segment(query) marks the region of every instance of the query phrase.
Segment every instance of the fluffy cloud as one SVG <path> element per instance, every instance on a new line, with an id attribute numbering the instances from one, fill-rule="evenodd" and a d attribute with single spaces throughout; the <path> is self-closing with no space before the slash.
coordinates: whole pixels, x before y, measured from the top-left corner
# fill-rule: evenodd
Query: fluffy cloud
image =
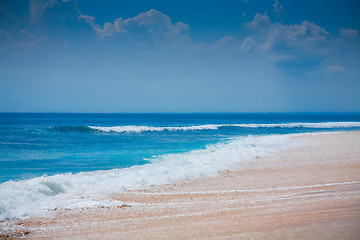
<path id="1" fill-rule="evenodd" d="M 275 67 L 289 74 L 294 75 L 305 74 L 309 72 L 319 71 L 320 67 L 321 71 L 330 74 L 335 74 L 344 73 L 345 69 L 337 66 L 341 66 L 327 60 L 327 65 L 323 64 L 324 60 L 329 57 L 332 53 L 328 51 L 333 50 L 334 41 L 328 32 L 319 26 L 309 21 L 305 21 L 300 24 L 283 24 L 276 22 L 272 22 L 267 13 L 255 15 L 252 21 L 243 24 L 250 32 L 242 39 L 238 39 L 234 37 L 227 36 L 218 41 L 211 47 L 215 49 L 220 48 L 224 50 L 230 50 L 239 54 L 240 57 L 250 53 L 254 56 L 258 56 L 265 60 L 269 63 L 273 63 Z M 348 31 L 342 30 L 343 35 L 355 35 L 354 31 Z"/>
<path id="2" fill-rule="evenodd" d="M 245 23 L 245 27 L 246 25 L 250 30 L 254 31 L 263 30 L 269 28 L 270 28 L 271 24 L 270 18 L 269 17 L 266 12 L 262 15 L 260 13 L 256 14 L 254 18 L 251 22 Z"/>
<path id="3" fill-rule="evenodd" d="M 351 39 L 359 38 L 359 32 L 357 30 L 351 29 L 347 29 L 341 28 L 343 29 L 340 29 L 339 35 L 344 38 Z"/>
<path id="4" fill-rule="evenodd" d="M 151 35 L 154 40 L 173 40 L 182 35 L 187 34 L 188 28 L 189 30 L 189 25 L 179 22 L 173 24 L 170 18 L 166 15 L 158 11 L 152 9 L 148 12 L 142 13 L 135 17 L 131 18 L 125 20 L 121 17 L 115 20 L 111 23 L 106 21 L 102 27 L 96 24 L 95 17 L 80 14 L 79 18 L 84 20 L 102 37 L 107 37 L 111 36 L 116 33 L 121 34 L 127 33 L 129 35 L 145 31 L 144 32 Z"/>
<path id="5" fill-rule="evenodd" d="M 309 21 L 304 21 L 299 24 L 284 24 L 277 22 L 272 22 L 266 12 L 263 14 L 256 14 L 252 21 L 243 24 L 250 31 L 243 39 L 239 39 L 232 37 L 225 37 L 212 46 L 214 47 L 231 50 L 242 54 L 250 53 L 262 57 L 284 72 L 293 75 L 299 75 L 319 74 L 336 75 L 349 73 L 349 68 L 352 62 L 359 60 L 358 55 L 360 51 L 360 40 L 359 31 L 352 29 L 341 29 L 338 36 L 333 36 L 323 28 Z"/>
<path id="6" fill-rule="evenodd" d="M 299 51 L 317 51 L 329 38 L 329 33 L 325 30 L 317 25 L 308 21 L 305 21 L 300 24 L 286 25 L 271 22 L 270 19 L 266 13 L 262 14 L 257 14 L 251 22 L 245 24 L 251 31 L 251 33 L 244 42 L 243 50 L 259 50 L 263 51 L 291 49 Z"/>
<path id="7" fill-rule="evenodd" d="M 241 46 L 242 41 L 234 37 L 228 35 L 223 38 L 217 41 L 214 45 L 210 46 L 211 49 L 225 49 L 238 51 L 240 44 Z"/>
<path id="8" fill-rule="evenodd" d="M 126 32 L 126 31 L 122 25 L 123 25 L 123 19 L 121 18 L 116 19 L 113 23 L 105 22 L 103 26 L 104 27 L 101 27 L 98 25 L 96 23 L 95 17 L 87 15 L 80 15 L 79 18 L 85 20 L 100 36 L 105 37 L 113 35 L 114 32 L 121 33 Z"/>
<path id="9" fill-rule="evenodd" d="M 118 18 L 111 22 L 105 22 L 102 26 L 97 23 L 94 16 L 86 15 L 81 12 L 75 0 L 30 0 L 30 15 L 33 22 L 46 17 L 52 18 L 51 13 L 61 11 L 72 16 L 68 19 L 81 28 L 89 24 L 88 30 L 93 31 L 102 38 L 108 38 L 122 35 L 127 42 L 143 43 L 145 47 L 152 47 L 151 43 L 159 43 L 160 48 L 189 49 L 191 53 L 208 54 L 223 52 L 230 53 L 245 59 L 250 54 L 286 71 L 290 69 L 291 73 L 308 72 L 319 72 L 319 67 L 323 73 L 334 74 L 350 73 L 350 67 L 337 59 L 351 58 L 356 60 L 352 62 L 358 61 L 360 41 L 358 30 L 350 29 L 340 29 L 338 36 L 332 36 L 323 28 L 309 21 L 304 21 L 299 24 L 284 24 L 272 21 L 266 12 L 262 14 L 256 14 L 252 20 L 243 25 L 247 35 L 240 39 L 233 36 L 225 36 L 210 46 L 204 43 L 197 43 L 191 40 L 189 26 L 182 22 L 173 23 L 170 17 L 156 10 L 151 10 L 128 19 Z M 46 34 L 42 34 L 31 28 L 26 29 L 20 28 L 14 29 L 6 29 L 0 30 L 0 42 L 3 50 L 12 45 L 19 48 L 30 47 L 38 47 L 49 42 Z M 275 0 L 273 5 L 275 13 L 281 13 L 283 9 L 279 1 Z M 74 4 L 65 4 L 60 2 L 71 2 Z M 78 19 L 83 21 L 76 21 Z"/>

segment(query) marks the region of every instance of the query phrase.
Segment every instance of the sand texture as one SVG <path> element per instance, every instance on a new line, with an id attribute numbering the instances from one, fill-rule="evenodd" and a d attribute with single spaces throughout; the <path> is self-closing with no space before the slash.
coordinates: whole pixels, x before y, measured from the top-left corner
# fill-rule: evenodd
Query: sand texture
<path id="1" fill-rule="evenodd" d="M 221 173 L 217 176 L 186 181 L 160 187 L 155 187 L 140 191 L 131 191 L 110 197 L 127 203 L 121 206 L 71 210 L 56 210 L 54 218 L 33 218 L 16 222 L 13 228 L 17 231 L 1 237 L 16 238 L 21 235 L 26 239 L 360 239 L 360 132 L 346 132 L 295 137 L 302 143 L 294 148 L 283 150 L 275 154 L 243 163 L 230 171 Z"/>

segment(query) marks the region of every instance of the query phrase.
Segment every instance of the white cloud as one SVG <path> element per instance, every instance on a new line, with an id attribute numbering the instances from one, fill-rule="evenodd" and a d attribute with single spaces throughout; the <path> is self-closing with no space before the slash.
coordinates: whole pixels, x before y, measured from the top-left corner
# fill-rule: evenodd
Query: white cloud
<path id="1" fill-rule="evenodd" d="M 217 41 L 214 45 L 210 46 L 211 49 L 224 49 L 239 50 L 239 46 L 240 46 L 242 42 L 238 39 L 234 37 L 228 35 L 223 38 Z"/>
<path id="2" fill-rule="evenodd" d="M 80 14 L 79 18 L 84 20 L 102 37 L 107 37 L 111 36 L 115 33 L 120 33 L 118 34 L 126 33 L 130 34 L 143 31 L 147 32 L 149 34 L 156 40 L 166 39 L 171 40 L 176 38 L 186 33 L 189 28 L 189 25 L 179 22 L 172 24 L 170 17 L 158 11 L 152 9 L 147 12 L 139 14 L 138 16 L 131 18 L 125 20 L 121 18 L 116 19 L 111 23 L 106 21 L 102 27 L 97 24 L 96 23 L 95 17 Z"/>
<path id="3" fill-rule="evenodd" d="M 273 5 L 274 9 L 274 12 L 279 14 L 279 13 L 283 12 L 283 6 L 278 2 L 280 1 L 276 0 L 275 1 Z"/>
<path id="4" fill-rule="evenodd" d="M 350 44 L 340 44 L 343 43 L 350 43 L 350 41 L 345 39 L 345 36 L 354 38 L 358 33 L 354 30 L 340 30 L 341 39 L 334 38 L 324 29 L 314 23 L 308 21 L 304 21 L 299 24 L 284 24 L 277 22 L 272 22 L 266 12 L 263 14 L 256 14 L 252 21 L 244 24 L 249 30 L 249 34 L 239 43 L 239 48 L 241 52 L 253 53 L 266 59 L 279 69 L 291 75 L 306 74 L 310 72 L 316 72 L 330 74 L 337 74 L 349 72 L 343 67 L 343 62 L 337 65 L 336 60 L 340 57 L 349 52 Z"/>
<path id="5" fill-rule="evenodd" d="M 105 22 L 103 26 L 104 27 L 101 27 L 98 25 L 96 23 L 95 17 L 87 15 L 80 15 L 79 18 L 85 20 L 100 36 L 105 37 L 110 36 L 115 32 L 121 33 L 127 31 L 121 26 L 123 25 L 123 21 L 122 18 L 120 18 L 116 19 L 113 23 Z"/>
<path id="6" fill-rule="evenodd" d="M 256 31 L 260 29 L 265 29 L 269 27 L 270 27 L 271 23 L 270 19 L 266 12 L 262 15 L 259 13 L 256 14 L 254 18 L 251 22 L 245 23 L 245 27 L 246 25 L 250 30 L 255 31 Z"/>
<path id="7" fill-rule="evenodd" d="M 241 54 L 250 53 L 254 56 L 260 56 L 268 62 L 274 64 L 274 66 L 282 71 L 292 75 L 305 74 L 316 71 L 328 74 L 337 74 L 346 72 L 344 68 L 339 64 L 335 64 L 334 59 L 334 47 L 335 41 L 326 30 L 311 22 L 305 21 L 300 24 L 282 24 L 278 22 L 272 22 L 266 12 L 263 14 L 256 14 L 251 22 L 243 24 L 250 30 L 248 35 L 243 39 L 227 36 L 219 40 L 211 48 L 223 49 L 227 51 L 239 52 Z M 241 55 L 245 57 L 250 55 Z"/>
<path id="8" fill-rule="evenodd" d="M 256 44 L 255 40 L 250 37 L 246 37 L 248 38 L 245 38 L 240 47 L 241 50 L 246 52 L 249 51 L 253 50 L 255 49 L 257 44 Z"/>
<path id="9" fill-rule="evenodd" d="M 351 39 L 358 38 L 359 36 L 359 32 L 356 30 L 350 28 L 346 29 L 342 28 L 341 30 L 340 28 L 339 35 L 344 38 Z"/>
<path id="10" fill-rule="evenodd" d="M 262 15 L 257 13 L 251 22 L 245 24 L 252 32 L 247 38 L 247 42 L 251 41 L 251 49 L 248 43 L 244 44 L 244 48 L 263 51 L 273 50 L 294 49 L 300 51 L 316 51 L 326 42 L 329 37 L 329 33 L 325 30 L 317 25 L 308 21 L 305 21 L 300 24 L 284 25 L 276 22 L 272 23 L 268 15 L 265 13 Z"/>
<path id="11" fill-rule="evenodd" d="M 282 38 L 286 41 L 286 45 L 290 47 L 295 47 L 304 49 L 309 50 L 313 50 L 317 47 L 326 42 L 329 38 L 329 33 L 324 29 L 315 24 L 308 21 L 305 21 L 299 25 L 298 24 L 290 25 L 282 25 L 283 30 L 281 38 Z"/>

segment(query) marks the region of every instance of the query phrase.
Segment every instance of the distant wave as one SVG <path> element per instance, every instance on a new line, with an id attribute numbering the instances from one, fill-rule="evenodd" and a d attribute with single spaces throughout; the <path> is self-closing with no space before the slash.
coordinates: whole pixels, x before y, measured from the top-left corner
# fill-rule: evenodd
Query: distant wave
<path id="1" fill-rule="evenodd" d="M 208 125 L 189 126 L 177 127 L 160 127 L 140 126 L 119 126 L 107 127 L 91 126 L 87 126 L 91 129 L 106 132 L 119 132 L 117 133 L 126 132 L 137 132 L 156 131 L 165 131 L 163 130 L 172 131 L 178 131 L 182 130 L 186 131 L 191 130 L 207 130 L 212 129 L 210 130 L 215 130 L 224 125 L 216 125 L 210 124 Z"/>
<path id="2" fill-rule="evenodd" d="M 342 128 L 349 128 L 360 127 L 360 122 L 322 122 L 318 123 L 282 123 L 268 124 L 264 123 L 242 124 L 208 124 L 204 125 L 184 126 L 166 126 L 162 127 L 130 125 L 126 126 L 113 126 L 109 127 L 99 126 L 58 126 L 52 127 L 53 130 L 61 132 L 90 132 L 97 131 L 111 133 L 109 132 L 118 133 L 133 132 L 137 133 L 146 132 L 174 131 L 185 131 L 216 130 L 220 128 L 227 128 L 231 127 L 236 128 L 302 128 L 319 129 Z"/>
<path id="3" fill-rule="evenodd" d="M 232 126 L 246 128 L 313 128 L 317 129 L 338 128 L 345 128 L 360 127 L 360 122 L 322 122 L 318 123 L 287 123 L 267 124 L 231 124 L 227 126 Z"/>
<path id="4" fill-rule="evenodd" d="M 227 127 L 250 128 L 311 128 L 318 129 L 341 128 L 347 128 L 360 127 L 360 122 L 323 122 L 319 123 L 287 123 L 265 124 L 212 124 L 192 126 L 170 127 L 171 126 L 165 127 L 137 126 L 116 126 L 110 127 L 92 126 L 88 126 L 89 129 L 105 132 L 115 132 L 119 133 L 126 132 L 136 132 L 159 131 L 179 131 L 202 130 L 216 130 L 220 128 Z"/>

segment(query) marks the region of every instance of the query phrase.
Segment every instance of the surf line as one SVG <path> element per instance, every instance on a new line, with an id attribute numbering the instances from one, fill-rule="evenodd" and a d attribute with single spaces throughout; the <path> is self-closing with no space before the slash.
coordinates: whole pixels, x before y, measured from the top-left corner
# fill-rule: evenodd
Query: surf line
<path id="1" fill-rule="evenodd" d="M 204 194 L 202 195 L 211 194 L 233 193 L 236 193 L 258 192 L 279 191 L 286 190 L 303 189 L 321 187 L 334 186 L 349 185 L 356 184 L 360 184 L 360 181 L 355 181 L 351 182 L 329 183 L 324 184 L 306 185 L 301 186 L 283 187 L 269 188 L 253 189 L 235 190 L 213 191 L 209 191 L 187 192 L 150 192 L 134 191 L 128 192 L 132 194 L 147 195 L 178 195 L 199 194 Z"/>

